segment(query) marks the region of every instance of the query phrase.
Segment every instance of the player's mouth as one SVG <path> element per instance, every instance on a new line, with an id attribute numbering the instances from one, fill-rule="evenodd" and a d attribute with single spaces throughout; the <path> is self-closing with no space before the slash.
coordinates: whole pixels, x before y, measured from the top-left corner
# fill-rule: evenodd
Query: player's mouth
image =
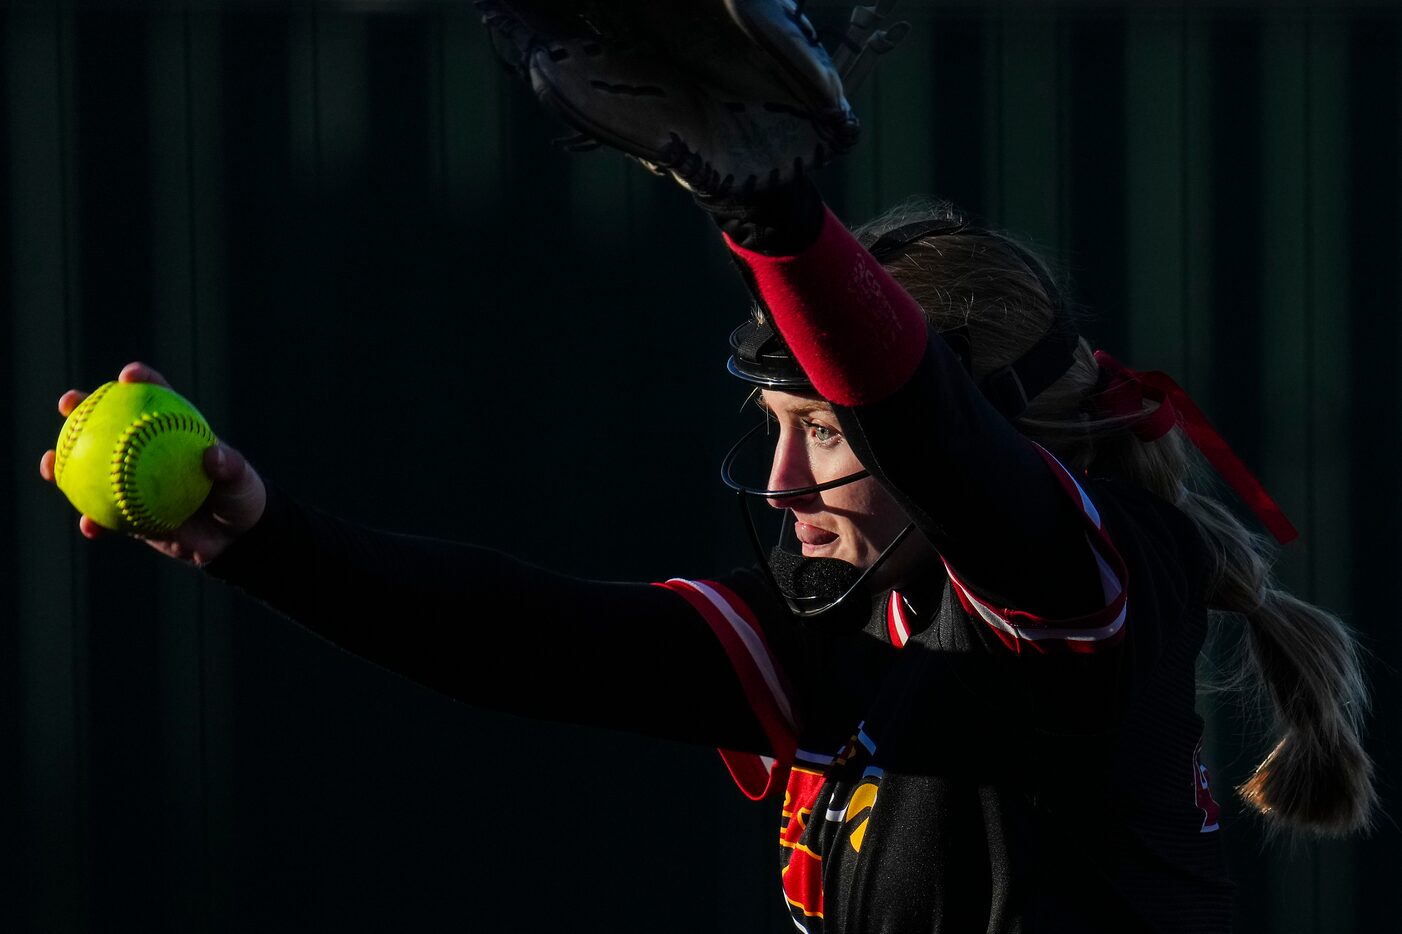
<path id="1" fill-rule="evenodd" d="M 795 536 L 802 545 L 804 555 L 809 557 L 821 555 L 825 551 L 832 550 L 827 546 L 832 546 L 839 538 L 837 533 L 804 522 L 800 520 L 795 520 L 794 527 Z"/>

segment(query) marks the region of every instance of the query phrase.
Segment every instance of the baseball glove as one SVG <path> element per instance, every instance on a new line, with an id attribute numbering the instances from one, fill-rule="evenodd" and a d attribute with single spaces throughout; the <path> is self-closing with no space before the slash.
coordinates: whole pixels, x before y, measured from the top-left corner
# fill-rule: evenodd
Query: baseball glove
<path id="1" fill-rule="evenodd" d="M 501 58 L 531 84 L 539 98 L 581 134 L 573 140 L 577 148 L 597 142 L 628 153 L 656 173 L 669 175 L 698 197 L 739 201 L 789 181 L 802 172 L 820 167 L 855 143 L 860 126 L 845 96 L 842 80 L 808 19 L 792 0 L 476 0 Z"/>

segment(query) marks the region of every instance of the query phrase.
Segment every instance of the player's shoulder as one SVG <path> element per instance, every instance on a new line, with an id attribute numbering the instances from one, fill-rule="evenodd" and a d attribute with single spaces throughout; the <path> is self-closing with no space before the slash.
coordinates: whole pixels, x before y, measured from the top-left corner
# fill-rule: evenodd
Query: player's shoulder
<path id="1" fill-rule="evenodd" d="M 1114 475 L 1093 473 L 1079 478 L 1098 507 L 1113 514 L 1119 521 L 1145 525 L 1152 529 L 1191 541 L 1199 536 L 1191 519 L 1178 506 L 1156 493 L 1125 478 Z"/>
<path id="2" fill-rule="evenodd" d="M 1210 553 L 1199 527 L 1183 510 L 1160 495 L 1127 479 L 1110 475 L 1092 475 L 1080 479 L 1101 515 L 1107 532 L 1133 572 L 1178 576 L 1196 585 L 1201 582 L 1210 565 Z"/>

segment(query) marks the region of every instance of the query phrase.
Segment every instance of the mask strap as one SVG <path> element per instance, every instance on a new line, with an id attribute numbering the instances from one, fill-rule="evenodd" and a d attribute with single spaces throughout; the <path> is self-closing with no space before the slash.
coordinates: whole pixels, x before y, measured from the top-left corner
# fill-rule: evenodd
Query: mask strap
<path id="1" fill-rule="evenodd" d="M 1058 303 L 1052 326 L 1037 343 L 1013 363 L 990 374 L 980 383 L 980 388 L 986 397 L 1009 419 L 1019 417 L 1026 409 L 1029 403 L 1066 374 L 1074 362 L 1074 355 L 1079 339 L 1065 324 L 1064 316 Z"/>

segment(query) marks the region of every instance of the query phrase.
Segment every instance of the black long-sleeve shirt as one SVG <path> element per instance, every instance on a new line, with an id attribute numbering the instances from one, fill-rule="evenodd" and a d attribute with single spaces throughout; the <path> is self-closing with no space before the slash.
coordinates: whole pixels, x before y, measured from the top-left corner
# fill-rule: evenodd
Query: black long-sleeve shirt
<path id="1" fill-rule="evenodd" d="M 1186 516 L 1149 494 L 1109 479 L 1074 476 L 1022 436 L 984 400 L 940 338 L 928 337 L 902 385 L 872 401 L 835 407 L 846 439 L 945 559 L 847 623 L 797 621 L 750 570 L 662 585 L 582 580 L 550 572 L 486 548 L 367 529 L 304 507 L 273 484 L 262 521 L 206 569 L 234 584 L 346 649 L 464 702 L 525 714 L 623 729 L 721 747 L 743 787 L 755 796 L 784 790 L 779 868 L 795 921 L 810 931 L 1225 931 L 1228 899 L 1211 800 L 1198 757 L 1202 725 L 1195 713 L 1193 670 L 1205 623 L 1202 545 Z M 528 638 L 482 608 L 507 609 L 532 621 Z"/>

